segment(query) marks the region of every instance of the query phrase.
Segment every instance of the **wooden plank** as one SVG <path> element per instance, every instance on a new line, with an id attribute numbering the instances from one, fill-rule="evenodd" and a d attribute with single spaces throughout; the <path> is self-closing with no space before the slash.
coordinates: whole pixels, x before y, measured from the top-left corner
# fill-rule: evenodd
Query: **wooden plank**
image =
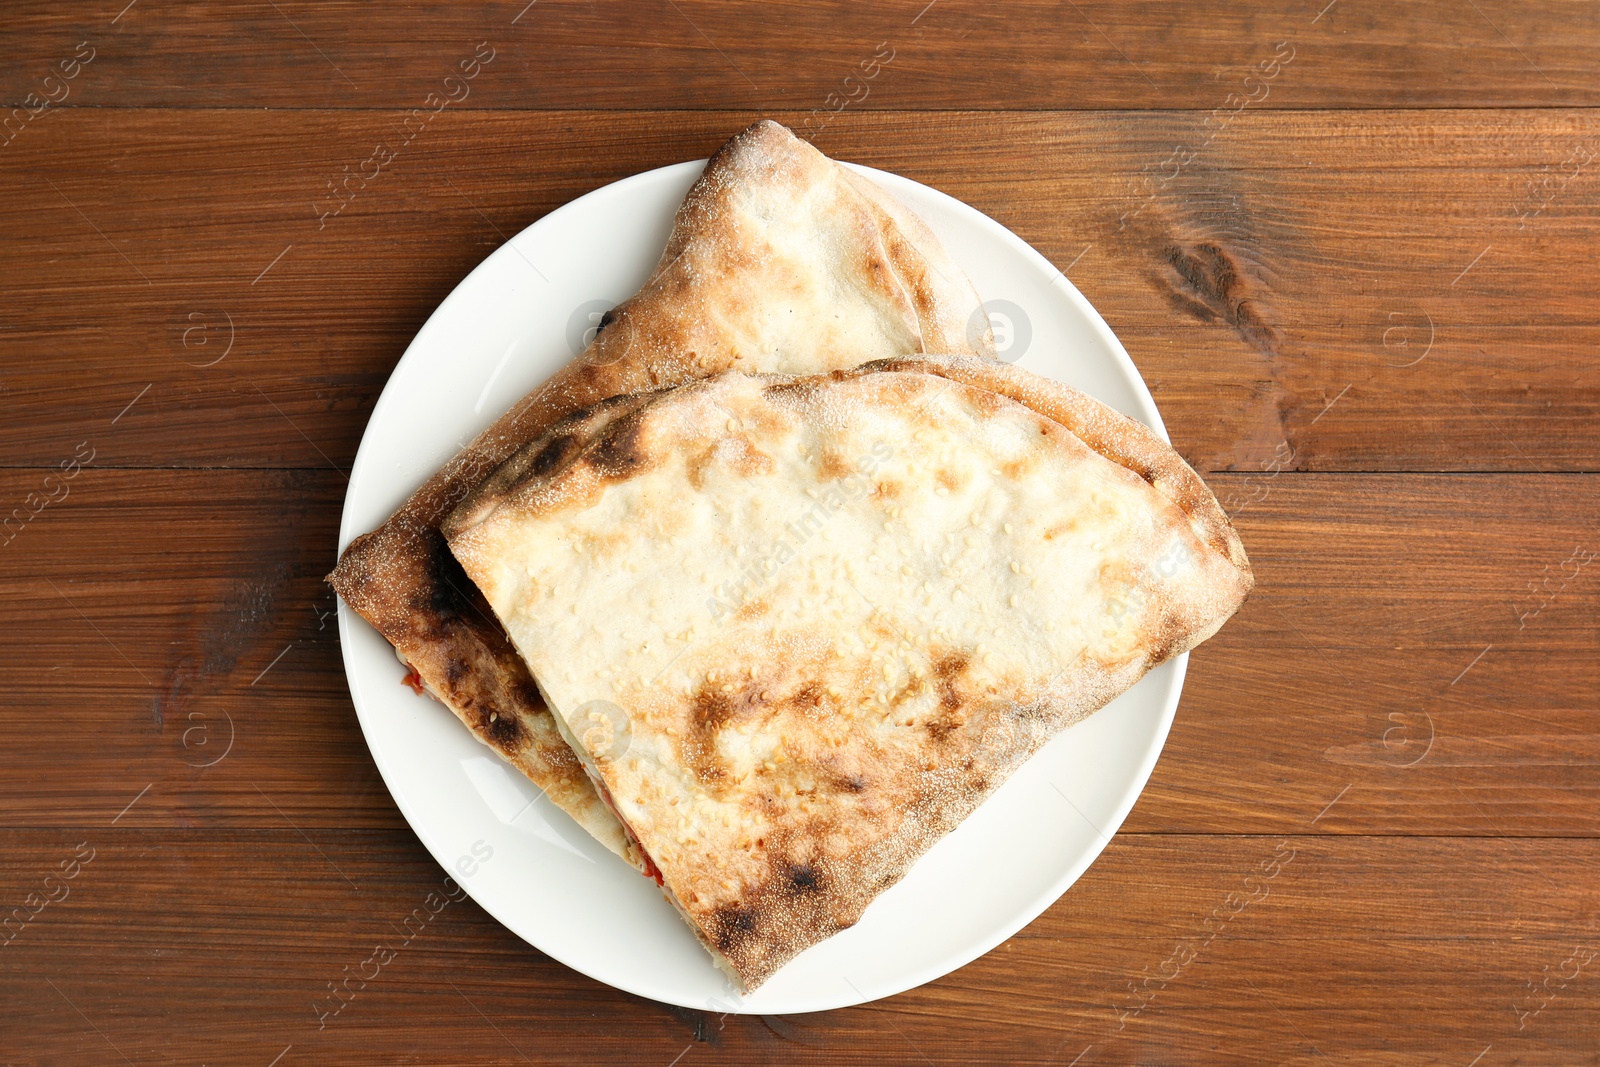
<path id="1" fill-rule="evenodd" d="M 313 833 L 111 828 L 97 820 L 68 831 L 0 833 L 0 901 L 19 903 L 75 855 L 92 857 L 73 878 L 49 883 L 59 898 L 12 932 L 0 987 L 26 1030 L 7 1031 L 7 1056 L 37 1063 L 69 1060 L 267 1063 L 289 1047 L 283 1062 L 391 1062 L 428 1034 L 429 1062 L 462 1063 L 781 1063 L 801 1054 L 841 1063 L 1082 1063 L 1413 1062 L 1423 1054 L 1465 1064 L 1490 1044 L 1509 1063 L 1581 1063 L 1600 1001 L 1594 954 L 1596 840 L 1507 843 L 1487 838 L 1119 837 L 1076 886 L 1021 934 L 961 971 L 883 1003 L 819 1015 L 765 1019 L 669 1009 L 604 987 L 547 959 L 465 900 L 448 903 L 443 874 L 407 831 Z M 379 944 L 395 955 L 333 1015 L 327 984 L 357 974 Z M 425 923 L 400 924 L 418 908 L 437 909 Z"/>
<path id="2" fill-rule="evenodd" d="M 1588 816 L 1600 789 L 1600 748 L 1594 743 L 1600 708 L 1600 674 L 1589 668 L 1600 649 L 1593 621 L 1600 606 L 1600 543 L 1593 525 L 1600 485 L 1585 476 L 1281 476 L 1211 476 L 1220 498 L 1231 503 L 1259 583 L 1242 610 L 1194 659 L 1176 727 L 1130 827 L 1226 830 L 1244 816 L 1251 826 L 1293 831 L 1331 804 L 1317 825 L 1323 832 L 1592 834 L 1599 825 Z"/>
<path id="3" fill-rule="evenodd" d="M 1222 473 L 1211 478 L 1222 500 L 1248 502 L 1236 516 L 1259 581 L 1241 613 L 1195 654 L 1175 728 L 1148 790 L 1129 822 L 1129 831 L 1600 835 L 1600 752 L 1597 736 L 1600 560 L 1592 519 L 1600 510 L 1600 475 L 1310 475 L 1287 472 L 1267 481 Z M 31 713 L 0 720 L 0 821 L 12 826 L 72 826 L 97 812 L 114 813 L 147 784 L 154 787 L 125 821 L 136 826 L 339 826 L 394 828 L 403 825 L 369 758 L 348 699 L 324 575 L 332 563 L 344 481 L 332 472 L 235 470 L 89 470 L 85 469 L 0 551 L 0 629 L 28 637 L 0 648 L 0 686 Z M 0 500 L 21 503 L 45 487 L 39 470 L 0 470 Z"/>
<path id="4" fill-rule="evenodd" d="M 1264 108 L 1594 105 L 1598 99 L 1592 58 L 1600 48 L 1600 25 L 1581 4 L 1488 0 L 1465 9 L 1442 1 L 1380 6 L 1314 0 L 1285 5 L 1256 0 L 1161 6 L 1090 0 L 1064 7 L 1039 0 L 997 8 L 967 0 L 906 0 L 886 5 L 785 2 L 752 15 L 745 4 L 717 1 L 583 4 L 513 0 L 467 7 L 413 1 L 376 8 L 352 2 L 229 6 L 200 1 L 65 9 L 32 0 L 15 6 L 0 37 L 10 57 L 0 96 L 11 104 L 59 97 L 64 106 L 421 107 L 428 92 L 463 92 L 442 82 L 485 44 L 495 58 L 465 87 L 472 105 L 500 108 L 591 108 L 930 109 L 1223 107 L 1233 93 Z M 43 81 L 86 40 L 94 50 L 92 62 L 64 86 Z"/>
<path id="5" fill-rule="evenodd" d="M 899 171 L 961 197 L 1016 230 L 1064 268 L 1119 333 L 1154 390 L 1178 447 L 1199 469 L 1257 470 L 1283 455 L 1299 470 L 1593 470 L 1600 461 L 1600 298 L 1586 271 L 1600 215 L 1600 119 L 1582 110 L 1243 114 L 1170 182 L 1158 166 L 1178 143 L 1199 144 L 1198 113 L 1014 115 L 846 113 L 824 134 L 823 147 L 840 156 Z M 54 464 L 87 439 L 111 465 L 349 466 L 371 407 L 408 339 L 461 277 L 510 234 L 586 190 L 643 169 L 707 153 L 754 113 L 444 114 L 340 215 L 319 221 L 327 185 L 395 124 L 395 112 L 80 111 L 57 115 L 0 154 L 0 176 L 14 192 L 0 207 L 0 274 L 12 280 L 6 347 L 50 357 L 9 361 L 1 385 L 0 455 L 10 464 Z"/>
<path id="6" fill-rule="evenodd" d="M 62 484 L 66 493 L 13 534 L 0 561 L 0 584 L 33 606 L 12 616 L 32 636 L 0 653 L 0 675 L 17 685 L 12 694 L 40 713 L 7 720 L 19 743 L 0 756 L 11 772 L 6 791 L 19 804 L 17 821 L 72 824 L 99 811 L 117 812 L 147 785 L 152 789 L 125 821 L 214 823 L 268 817 L 297 824 L 403 826 L 366 749 L 343 679 L 333 593 L 321 580 L 336 560 L 337 528 L 345 481 L 326 471 L 108 471 L 87 469 Z M 38 470 L 0 473 L 7 500 L 26 505 L 27 492 L 49 493 Z M 24 769 L 58 765 L 64 773 L 36 778 Z"/>

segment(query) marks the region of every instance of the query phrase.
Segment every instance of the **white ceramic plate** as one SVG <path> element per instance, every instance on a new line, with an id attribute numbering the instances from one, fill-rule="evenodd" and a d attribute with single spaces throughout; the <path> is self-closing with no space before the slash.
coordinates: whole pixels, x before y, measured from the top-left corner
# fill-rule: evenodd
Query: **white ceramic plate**
<path id="1" fill-rule="evenodd" d="M 868 909 L 858 925 L 803 953 L 750 997 L 738 996 L 655 886 L 602 848 L 521 776 L 474 739 L 443 706 L 402 686 L 403 670 L 387 642 L 341 603 L 340 636 L 352 695 L 367 742 L 400 809 L 434 857 L 498 920 L 551 957 L 602 982 L 659 1001 L 712 1011 L 781 1014 L 830 1009 L 889 996 L 945 975 L 1003 942 L 1052 904 L 1095 859 L 1133 805 L 1153 768 L 1173 718 L 1188 657 L 1161 666 L 1110 706 L 1059 736 Z M 541 219 L 491 255 L 460 284 L 425 324 L 394 371 L 371 417 L 352 472 L 340 533 L 341 545 L 377 525 L 462 445 L 575 354 L 600 312 L 636 292 L 658 259 L 679 202 L 703 168 L 703 161 L 664 167 L 598 189 Z M 1064 381 L 1165 433 L 1152 399 L 1122 346 L 1090 304 L 1046 259 L 1003 226 L 957 200 L 905 178 L 861 167 L 925 218 L 987 301 L 1004 354 L 1030 370 Z"/>

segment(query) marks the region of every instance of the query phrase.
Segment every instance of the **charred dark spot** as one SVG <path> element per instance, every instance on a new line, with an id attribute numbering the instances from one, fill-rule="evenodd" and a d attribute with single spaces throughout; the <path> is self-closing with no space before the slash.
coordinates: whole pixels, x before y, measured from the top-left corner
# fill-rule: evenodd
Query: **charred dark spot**
<path id="1" fill-rule="evenodd" d="M 596 336 L 603 332 L 605 328 L 617 320 L 617 315 L 614 308 L 605 312 L 601 317 L 596 328 Z"/>
<path id="2" fill-rule="evenodd" d="M 468 674 L 469 666 L 465 661 L 454 655 L 449 657 L 446 669 L 446 678 L 449 686 L 454 687 Z"/>
<path id="3" fill-rule="evenodd" d="M 542 695 L 533 679 L 524 673 L 522 677 L 516 678 L 513 688 L 522 705 L 534 709 L 542 709 L 546 706 Z M 520 659 L 515 662 L 521 667 Z"/>
<path id="4" fill-rule="evenodd" d="M 481 713 L 480 722 L 482 726 L 496 744 L 506 748 L 514 748 L 516 743 L 521 740 L 522 732 L 521 724 L 516 717 L 498 709 Z"/>
<path id="5" fill-rule="evenodd" d="M 534 456 L 528 464 L 527 473 L 533 476 L 544 476 L 557 468 L 579 447 L 580 441 L 572 434 L 561 434 L 551 439 Z"/>
<path id="6" fill-rule="evenodd" d="M 859 794 L 865 791 L 867 784 L 865 777 L 859 773 L 845 775 L 838 775 L 835 780 L 840 789 L 855 794 Z"/>
<path id="7" fill-rule="evenodd" d="M 412 608 L 425 614 L 432 623 L 447 623 L 474 611 L 471 594 L 475 587 L 449 549 L 444 537 L 436 528 L 428 527 L 422 534 L 425 541 L 425 579 L 420 590 L 412 598 Z"/>
<path id="8" fill-rule="evenodd" d="M 793 895 L 800 895 L 821 890 L 821 874 L 809 862 L 795 865 L 791 865 L 784 874 L 787 886 Z"/>
<path id="9" fill-rule="evenodd" d="M 636 413 L 622 417 L 611 423 L 588 454 L 588 460 L 601 475 L 611 478 L 626 478 L 644 465 L 646 460 L 641 441 L 643 421 Z"/>
<path id="10" fill-rule="evenodd" d="M 714 942 L 720 951 L 728 952 L 748 938 L 756 929 L 756 916 L 754 911 L 747 907 L 736 905 L 725 905 L 716 909 L 712 916 L 712 933 Z"/>

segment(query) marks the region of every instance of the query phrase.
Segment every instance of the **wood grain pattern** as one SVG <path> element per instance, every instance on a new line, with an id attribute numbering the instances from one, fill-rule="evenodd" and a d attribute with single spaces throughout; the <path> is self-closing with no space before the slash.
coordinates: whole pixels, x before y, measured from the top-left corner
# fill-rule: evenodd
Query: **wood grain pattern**
<path id="1" fill-rule="evenodd" d="M 1351 791 L 1316 824 L 1325 833 L 1600 835 L 1600 745 L 1595 738 L 1600 672 L 1568 669 L 1600 658 L 1600 562 L 1581 564 L 1573 549 L 1599 551 L 1600 475 L 1472 474 L 1433 476 L 1283 473 L 1273 478 L 1217 473 L 1211 485 L 1234 510 L 1259 582 L 1240 614 L 1196 653 L 1172 740 L 1127 828 L 1142 833 L 1296 832 L 1345 786 Z M 158 828 L 177 818 L 201 827 L 399 827 L 398 817 L 370 762 L 349 704 L 326 586 L 345 481 L 329 471 L 85 470 L 0 553 L 0 628 L 31 635 L 27 642 L 0 647 L 0 686 L 38 714 L 0 719 L 0 749 L 20 767 L 58 765 L 68 752 L 78 772 L 40 783 L 24 775 L 0 782 L 0 824 L 60 828 L 119 808 L 147 782 L 155 786 L 125 823 Z M 36 470 L 0 470 L 0 500 L 23 500 L 42 478 Z M 80 749 L 72 739 L 86 731 L 118 743 Z M 173 539 L 129 534 L 155 526 L 179 532 Z M 232 736 L 237 739 L 225 762 L 207 769 Z"/>
<path id="2" fill-rule="evenodd" d="M 444 905 L 407 940 L 397 925 L 443 886 L 441 872 L 408 831 L 210 831 L 197 849 L 192 831 L 90 828 L 4 834 L 5 881 L 31 885 L 82 844 L 93 853 L 60 902 L 47 906 L 3 948 L 8 968 L 48 977 L 8 988 L 8 1003 L 32 1022 L 29 1045 L 41 1063 L 67 1059 L 148 1061 L 266 1063 L 288 1045 L 302 1062 L 393 1062 L 398 1024 L 428 1035 L 429 1062 L 502 1063 L 682 1062 L 975 1063 L 1128 1063 L 1159 1048 L 1212 1063 L 1411 1062 L 1425 1054 L 1465 1063 L 1489 1044 L 1523 1064 L 1589 1063 L 1584 1023 L 1600 1008 L 1591 960 L 1571 960 L 1575 944 L 1594 948 L 1594 892 L 1551 892 L 1581 883 L 1600 857 L 1597 842 L 1368 837 L 1120 835 L 1074 889 L 1023 933 L 963 970 L 882 1004 L 796 1017 L 727 1017 L 667 1008 L 616 991 L 569 971 L 520 941 L 467 900 Z M 381 943 L 396 957 L 328 1019 L 314 1006 Z M 1476 1010 L 1464 1019 L 1459 1001 L 1469 996 Z"/>
<path id="3" fill-rule="evenodd" d="M 10 6 L 0 37 L 11 53 L 0 98 L 18 104 L 83 40 L 99 53 L 63 102 L 94 106 L 337 108 L 414 106 L 483 41 L 498 51 L 488 75 L 469 95 L 475 106 L 506 108 L 820 109 L 838 106 L 828 96 L 868 109 L 1070 109 L 1220 107 L 1229 93 L 1260 94 L 1241 79 L 1283 42 L 1292 50 L 1292 77 L 1260 100 L 1274 108 L 1594 105 L 1600 25 L 1583 3 L 1485 0 L 1465 8 L 1442 0 L 1385 5 L 1317 0 L 1280 5 L 1258 0 L 1161 5 L 1092 0 L 1063 4 L 1041 0 L 997 6 L 969 0 L 905 0 L 879 5 L 786 2 L 754 8 L 728 0 L 658 0 L 590 3 L 502 0 L 470 8 L 413 0 L 374 7 L 354 1 L 231 6 L 202 0 L 97 9 L 70 9 L 32 0 Z M 885 65 L 860 66 L 876 53 L 892 57 Z"/>
<path id="4" fill-rule="evenodd" d="M 751 5 L 724 0 L 226 5 L 200 0 L 73 7 L 24 0 L 0 18 L 0 282 L 0 691 L 0 1063 L 302 1064 L 962 1064 L 1458 1064 L 1600 1064 L 1600 564 L 1600 298 L 1593 280 L 1600 229 L 1600 18 L 1568 0 L 1139 4 L 1119 0 Z M 1123 830 L 1072 890 L 1017 936 L 958 972 L 885 1002 L 802 1017 L 740 1017 L 672 1009 L 606 988 L 545 957 L 465 899 L 445 904 L 409 939 L 401 924 L 451 891 L 384 789 L 350 707 L 327 587 L 347 472 L 370 410 L 409 339 L 461 277 L 511 235 L 578 195 L 641 170 L 708 154 L 732 131 L 765 114 L 797 126 L 830 154 L 905 174 L 974 204 L 1042 250 L 1103 313 L 1142 370 L 1175 441 L 1236 517 L 1260 582 L 1241 614 L 1196 653 L 1166 752 Z M 337 216 L 329 190 L 414 112 L 451 100 Z M 335 1015 L 329 987 L 390 941 L 401 951 Z"/>
<path id="5" fill-rule="evenodd" d="M 850 114 L 819 141 L 829 152 L 907 174 L 963 198 L 1016 230 L 1061 265 L 1117 331 L 1151 384 L 1175 441 L 1197 468 L 1256 470 L 1283 445 L 1301 470 L 1594 470 L 1600 462 L 1600 292 L 1592 283 L 1593 219 L 1600 206 L 1600 127 L 1588 111 L 1245 114 L 1171 183 L 1140 173 L 1198 132 L 1193 114 L 977 115 Z M 3 346 L 48 346 L 48 356 L 5 368 L 0 444 L 11 463 L 51 464 L 89 437 L 111 465 L 349 466 L 371 405 L 412 334 L 463 275 L 510 234 L 573 197 L 638 170 L 705 154 L 752 115 L 516 115 L 447 111 L 388 172 L 321 228 L 315 205 L 330 203 L 323 187 L 393 123 L 388 113 L 80 111 L 60 115 L 0 156 L 0 175 L 17 189 L 0 207 L 0 227 L 23 238 L 0 246 L 0 271 L 18 280 Z M 1585 144 L 1596 157 L 1556 192 L 1526 193 Z M 109 423 L 147 384 L 151 391 L 108 433 Z M 102 153 L 115 163 L 103 174 L 90 163 Z"/>

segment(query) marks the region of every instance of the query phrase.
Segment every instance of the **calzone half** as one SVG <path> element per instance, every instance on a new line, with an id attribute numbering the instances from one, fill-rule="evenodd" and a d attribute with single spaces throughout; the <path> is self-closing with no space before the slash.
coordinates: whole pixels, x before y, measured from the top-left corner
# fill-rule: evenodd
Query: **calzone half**
<path id="1" fill-rule="evenodd" d="M 637 865 L 645 865 L 599 798 L 547 712 L 531 677 L 492 614 L 445 546 L 438 524 L 488 473 L 559 419 L 610 397 L 677 383 L 730 369 L 807 374 L 853 365 L 863 359 L 942 350 L 980 352 L 990 344 L 978 297 L 923 222 L 876 186 L 769 121 L 755 124 L 729 141 L 712 159 L 683 202 L 661 261 L 640 292 L 608 314 L 586 352 L 492 425 L 428 481 L 384 525 L 351 541 L 328 580 L 347 603 L 390 641 L 424 688 L 451 708 L 479 738 L 520 769 L 599 840 Z"/>
<path id="2" fill-rule="evenodd" d="M 718 961 L 749 991 L 803 949 L 856 922 L 868 904 L 1050 738 L 1129 688 L 1152 667 L 1208 638 L 1239 606 L 1253 582 L 1246 554 L 1225 514 L 1198 476 L 1148 428 L 1069 388 L 993 360 L 954 356 L 886 360 L 818 376 L 750 375 L 739 372 L 620 400 L 575 418 L 526 448 L 444 524 L 451 548 L 528 663 L 563 733 L 632 839 L 660 871 L 664 890 Z"/>

